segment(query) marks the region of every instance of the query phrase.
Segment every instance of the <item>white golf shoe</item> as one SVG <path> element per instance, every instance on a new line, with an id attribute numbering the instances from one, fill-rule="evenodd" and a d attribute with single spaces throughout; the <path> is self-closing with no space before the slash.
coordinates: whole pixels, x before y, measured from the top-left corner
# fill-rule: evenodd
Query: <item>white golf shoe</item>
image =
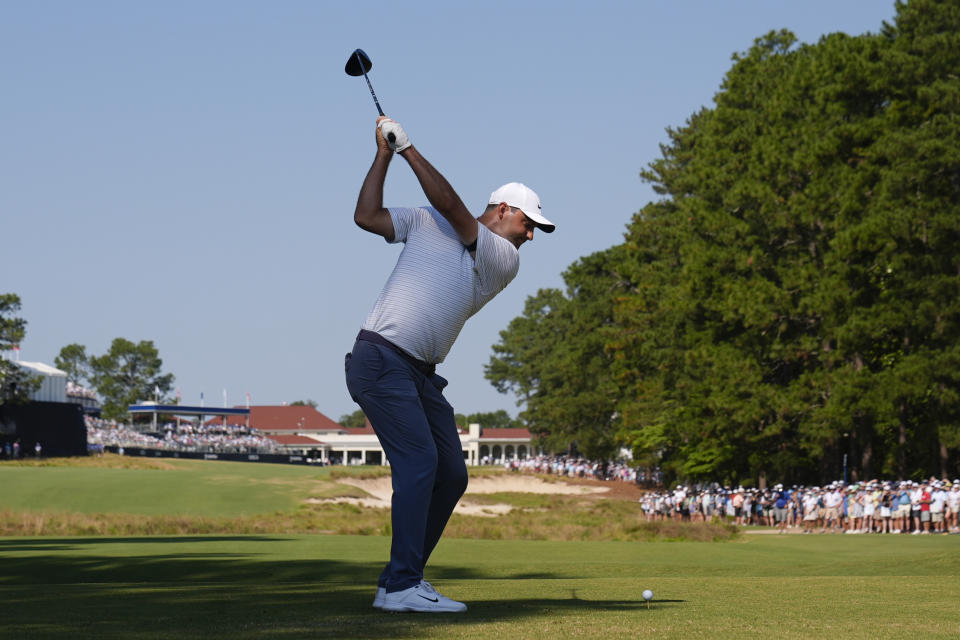
<path id="1" fill-rule="evenodd" d="M 383 603 L 379 608 L 385 611 L 400 612 L 427 612 L 440 613 L 463 612 L 467 609 L 465 604 L 446 597 L 438 593 L 429 582 L 421 581 L 420 583 L 402 591 L 384 594 Z"/>
<path id="2" fill-rule="evenodd" d="M 382 609 L 385 600 L 386 594 L 386 588 L 378 586 L 373 604 L 373 607 L 377 609 Z"/>

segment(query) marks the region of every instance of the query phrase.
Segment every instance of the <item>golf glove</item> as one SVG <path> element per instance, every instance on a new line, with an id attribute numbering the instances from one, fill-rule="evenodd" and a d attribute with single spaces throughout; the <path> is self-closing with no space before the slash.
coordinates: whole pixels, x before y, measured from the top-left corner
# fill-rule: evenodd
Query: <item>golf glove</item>
<path id="1" fill-rule="evenodd" d="M 387 141 L 391 149 L 398 153 L 411 146 L 411 143 L 407 135 L 399 123 L 388 118 L 381 121 L 378 125 L 381 129 L 382 134 Z M 390 134 L 393 133 L 394 141 L 390 142 Z"/>

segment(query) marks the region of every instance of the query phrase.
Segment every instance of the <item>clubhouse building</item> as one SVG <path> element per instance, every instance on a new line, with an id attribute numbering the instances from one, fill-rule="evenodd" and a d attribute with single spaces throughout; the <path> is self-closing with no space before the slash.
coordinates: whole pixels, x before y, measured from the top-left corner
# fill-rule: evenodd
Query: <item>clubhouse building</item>
<path id="1" fill-rule="evenodd" d="M 300 455 L 333 464 L 364 464 L 387 465 L 386 457 L 369 422 L 363 428 L 345 428 L 310 406 L 251 406 L 245 420 L 249 420 L 249 427 L 254 428 L 278 444 L 285 453 Z M 460 429 L 460 438 L 465 462 L 469 465 L 478 465 L 482 463 L 498 463 L 505 460 L 526 458 L 532 455 L 531 435 L 527 429 L 491 428 L 484 429 L 478 424 L 472 424 L 466 429 Z"/>

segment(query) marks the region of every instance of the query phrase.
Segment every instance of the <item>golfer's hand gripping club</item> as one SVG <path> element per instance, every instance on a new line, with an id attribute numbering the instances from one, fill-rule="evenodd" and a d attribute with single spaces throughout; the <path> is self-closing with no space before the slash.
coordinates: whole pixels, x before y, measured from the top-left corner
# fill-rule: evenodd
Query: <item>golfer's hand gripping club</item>
<path id="1" fill-rule="evenodd" d="M 399 153 L 411 146 L 410 140 L 400 124 L 388 118 L 379 121 L 378 126 L 389 145 L 392 150 Z"/>

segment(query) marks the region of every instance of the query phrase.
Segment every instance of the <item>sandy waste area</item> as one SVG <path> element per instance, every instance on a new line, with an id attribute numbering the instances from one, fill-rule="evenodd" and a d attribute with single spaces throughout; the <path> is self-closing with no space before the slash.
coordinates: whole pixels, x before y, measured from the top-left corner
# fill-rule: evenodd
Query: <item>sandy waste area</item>
<path id="1" fill-rule="evenodd" d="M 470 495 L 507 492 L 574 495 L 594 494 L 608 492 L 605 488 L 572 484 L 559 480 L 550 483 L 535 476 L 515 475 L 470 478 L 466 492 L 454 512 L 466 515 L 495 516 L 507 513 L 513 508 L 508 504 L 471 504 Z M 325 502 L 340 502 L 372 507 L 389 508 L 391 504 L 392 486 L 390 477 L 372 479 L 357 479 L 341 478 L 336 482 L 359 488 L 371 495 L 369 498 L 357 498 L 309 499 L 310 503 Z"/>

